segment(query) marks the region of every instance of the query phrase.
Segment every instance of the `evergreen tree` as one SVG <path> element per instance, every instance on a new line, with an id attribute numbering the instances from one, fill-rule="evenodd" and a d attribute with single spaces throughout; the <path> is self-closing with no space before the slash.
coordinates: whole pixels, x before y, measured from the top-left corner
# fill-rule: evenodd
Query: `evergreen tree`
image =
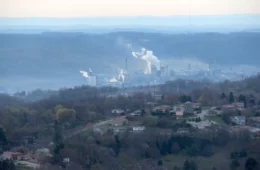
<path id="1" fill-rule="evenodd" d="M 63 147 L 64 149 L 63 139 L 61 130 L 61 126 L 59 124 L 57 120 L 55 120 L 54 131 L 53 141 L 54 143 L 53 160 L 52 158 L 53 163 L 60 163 L 61 161 L 60 151 Z"/>
<path id="2" fill-rule="evenodd" d="M 15 166 L 14 162 L 11 160 L 8 159 L 4 160 L 0 160 L 0 170 L 15 170 L 16 169 Z"/>
<path id="3" fill-rule="evenodd" d="M 157 162 L 158 166 L 163 166 L 163 162 L 164 161 L 160 160 Z"/>
<path id="4" fill-rule="evenodd" d="M 177 166 L 175 166 L 174 165 L 173 170 L 180 170 L 182 169 Z"/>
<path id="5" fill-rule="evenodd" d="M 221 99 L 226 99 L 226 96 L 224 92 L 221 94 Z"/>
<path id="6" fill-rule="evenodd" d="M 229 102 L 232 103 L 234 103 L 234 97 L 233 92 L 230 92 L 229 98 Z"/>
<path id="7" fill-rule="evenodd" d="M 230 165 L 230 169 L 232 170 L 236 170 L 240 165 L 240 164 L 237 160 L 233 160 Z"/>
<path id="8" fill-rule="evenodd" d="M 0 144 L 3 143 L 1 144 L 6 144 L 7 142 L 6 132 L 4 128 L 4 126 L 3 128 L 0 124 Z"/>
<path id="9" fill-rule="evenodd" d="M 198 168 L 196 162 L 192 161 L 185 160 L 187 161 L 184 162 L 183 169 L 184 170 L 198 170 Z"/>
<path id="10" fill-rule="evenodd" d="M 248 158 L 245 164 L 245 170 L 257 170 L 258 162 L 253 158 Z"/>
<path id="11" fill-rule="evenodd" d="M 115 143 L 116 143 L 115 147 L 115 151 L 116 155 L 118 155 L 120 151 L 120 147 L 121 147 L 118 135 L 115 135 Z"/>

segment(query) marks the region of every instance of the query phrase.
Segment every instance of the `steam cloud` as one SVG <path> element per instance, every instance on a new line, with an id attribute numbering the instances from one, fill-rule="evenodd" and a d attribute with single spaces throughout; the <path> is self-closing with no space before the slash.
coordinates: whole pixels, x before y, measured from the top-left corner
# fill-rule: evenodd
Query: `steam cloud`
<path id="1" fill-rule="evenodd" d="M 125 80 L 124 70 L 122 69 L 121 68 L 119 72 L 118 79 L 122 82 L 126 81 Z"/>
<path id="2" fill-rule="evenodd" d="M 120 69 L 119 72 L 118 77 L 117 75 L 117 79 L 114 75 L 111 79 L 108 80 L 109 83 L 115 83 L 119 82 L 123 83 L 125 80 L 124 70 L 122 69 Z"/>
<path id="3" fill-rule="evenodd" d="M 80 71 L 80 73 L 81 73 L 83 77 L 88 78 L 89 78 L 88 72 L 84 71 Z"/>
<path id="4" fill-rule="evenodd" d="M 133 57 L 143 60 L 146 62 L 146 65 L 144 73 L 147 74 L 151 74 L 152 72 L 151 66 L 155 66 L 157 70 L 160 70 L 160 60 L 155 56 L 154 56 L 152 51 L 149 51 L 144 48 L 143 49 L 142 47 L 141 52 L 132 52 Z M 146 55 L 145 53 L 146 51 Z"/>

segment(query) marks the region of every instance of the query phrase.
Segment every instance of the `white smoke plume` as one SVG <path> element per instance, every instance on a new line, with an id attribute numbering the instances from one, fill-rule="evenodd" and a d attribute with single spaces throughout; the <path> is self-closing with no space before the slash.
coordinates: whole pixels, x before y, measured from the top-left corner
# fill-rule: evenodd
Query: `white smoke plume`
<path id="1" fill-rule="evenodd" d="M 107 81 L 110 83 L 115 83 L 119 81 L 114 77 L 113 77 L 109 80 Z"/>
<path id="2" fill-rule="evenodd" d="M 81 73 L 83 77 L 88 78 L 89 78 L 88 72 L 84 71 L 80 71 L 80 73 Z"/>
<path id="3" fill-rule="evenodd" d="M 159 69 L 160 71 L 160 60 L 155 56 L 154 56 L 152 51 L 147 51 L 144 47 L 143 49 L 142 47 L 141 52 L 132 52 L 132 55 L 136 58 L 138 58 L 144 60 L 146 63 L 146 65 L 144 73 L 147 74 L 151 74 L 152 72 L 152 68 L 151 70 L 152 65 L 156 67 L 158 71 Z M 145 53 L 146 51 L 146 55 Z"/>
<path id="4" fill-rule="evenodd" d="M 118 79 L 119 81 L 124 82 L 125 80 L 124 70 L 122 69 L 121 68 L 119 72 Z"/>
<path id="5" fill-rule="evenodd" d="M 82 76 L 86 78 L 89 86 L 96 86 L 96 77 L 93 73 L 91 69 L 89 69 L 89 72 L 85 71 L 81 71 L 79 72 L 83 75 Z"/>

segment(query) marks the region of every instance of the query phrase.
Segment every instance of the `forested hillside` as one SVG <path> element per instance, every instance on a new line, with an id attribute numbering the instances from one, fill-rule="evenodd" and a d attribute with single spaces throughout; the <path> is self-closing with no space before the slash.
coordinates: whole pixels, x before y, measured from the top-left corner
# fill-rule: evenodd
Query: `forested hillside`
<path id="1" fill-rule="evenodd" d="M 259 117 L 260 98 L 258 89 L 259 85 L 259 75 L 237 82 L 226 82 L 215 84 L 204 82 L 181 80 L 166 83 L 155 88 L 162 95 L 160 99 L 156 99 L 151 92 L 143 91 L 148 87 L 139 87 L 124 90 L 130 95 L 120 95 L 120 89 L 110 87 L 96 88 L 86 86 L 63 89 L 56 91 L 45 91 L 37 90 L 29 94 L 21 92 L 12 97 L 4 95 L 0 95 L 0 148 L 4 151 L 15 151 L 28 156 L 37 157 L 41 170 L 54 170 L 62 168 L 73 169 L 114 170 L 148 170 L 176 170 L 181 168 L 185 170 L 212 169 L 227 169 L 258 170 L 257 162 L 260 158 L 259 145 L 259 139 L 251 137 L 247 130 L 231 132 L 237 125 L 231 122 L 230 116 L 244 115 L 249 119 Z M 194 102 L 200 106 L 195 108 L 196 114 L 188 113 L 179 119 L 175 110 L 159 110 L 161 108 L 185 105 Z M 247 107 L 242 110 L 221 110 L 221 106 L 227 104 L 231 105 L 236 101 L 245 102 Z M 44 147 L 48 148 L 52 157 L 37 156 L 35 150 Z M 199 129 L 191 125 L 194 123 L 202 124 L 210 120 L 218 121 L 204 129 Z M 134 132 L 132 127 L 146 127 L 143 131 Z M 114 109 L 124 110 L 120 113 L 113 113 Z M 63 162 L 65 158 L 70 158 L 70 163 Z M 113 122 L 123 120 L 124 122 L 120 124 Z M 176 84 L 180 85 L 179 91 L 176 90 Z M 0 165 L 6 163 L 0 160 Z M 183 133 L 183 129 L 189 131 Z"/>
<path id="2" fill-rule="evenodd" d="M 256 65 L 260 64 L 259 55 L 260 33 L 233 33 L 227 34 L 211 33 L 189 34 L 170 34 L 127 32 L 117 32 L 119 33 L 99 34 L 67 33 L 20 34 L 0 34 L 0 60 L 1 58 L 0 76 L 21 75 L 37 75 L 44 76 L 68 74 L 81 68 L 92 67 L 97 71 L 108 71 L 118 67 L 124 67 L 124 58 L 129 56 L 129 69 L 131 69 L 132 50 L 139 50 L 143 47 L 153 51 L 161 60 L 175 58 L 184 58 L 186 57 L 197 58 L 202 61 L 208 62 L 214 60 L 219 64 L 227 65 L 244 64 L 249 64 Z M 131 44 L 133 49 L 127 48 L 127 44 Z"/>

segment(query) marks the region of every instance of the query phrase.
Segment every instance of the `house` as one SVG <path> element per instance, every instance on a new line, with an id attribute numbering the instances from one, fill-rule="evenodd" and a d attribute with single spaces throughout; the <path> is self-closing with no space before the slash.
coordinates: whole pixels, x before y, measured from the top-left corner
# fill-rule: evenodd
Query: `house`
<path id="1" fill-rule="evenodd" d="M 135 126 L 133 127 L 132 128 L 133 132 L 141 132 L 145 130 L 145 127 L 143 126 Z"/>
<path id="2" fill-rule="evenodd" d="M 236 110 L 235 106 L 232 104 L 226 104 L 228 105 L 223 105 L 222 108 L 223 110 L 228 111 L 232 110 Z"/>
<path id="3" fill-rule="evenodd" d="M 260 129 L 258 128 L 252 128 L 252 126 L 249 130 L 253 137 L 258 139 L 259 137 L 260 139 Z"/>
<path id="4" fill-rule="evenodd" d="M 245 107 L 245 106 L 244 102 L 237 102 L 232 104 L 238 109 L 244 109 Z"/>
<path id="5" fill-rule="evenodd" d="M 120 115 L 125 113 L 125 111 L 121 109 L 113 109 L 111 112 L 111 113 L 116 115 Z"/>
<path id="6" fill-rule="evenodd" d="M 172 129 L 159 129 L 159 134 L 165 136 L 171 136 L 173 132 Z"/>
<path id="7" fill-rule="evenodd" d="M 162 100 L 163 96 L 162 94 L 154 94 L 154 99 L 158 101 L 161 100 Z"/>
<path id="8" fill-rule="evenodd" d="M 260 117 L 252 117 L 248 119 L 247 124 L 248 125 L 255 127 L 256 127 L 260 128 Z"/>
<path id="9" fill-rule="evenodd" d="M 235 117 L 231 117 L 231 121 L 236 124 L 239 125 L 245 125 L 246 121 L 246 120 L 245 116 L 233 116 Z"/>
<path id="10" fill-rule="evenodd" d="M 113 128 L 113 132 L 114 134 L 118 134 L 126 131 L 126 128 L 122 127 L 115 127 L 117 128 Z"/>
<path id="11" fill-rule="evenodd" d="M 171 107 L 167 105 L 160 105 L 162 106 L 158 106 L 153 109 L 153 112 L 159 112 L 166 113 L 171 110 Z"/>
<path id="12" fill-rule="evenodd" d="M 157 103 L 151 102 L 146 102 L 146 106 L 150 108 L 153 108 L 156 104 Z"/>
<path id="13" fill-rule="evenodd" d="M 178 128 L 177 131 L 178 134 L 185 134 L 189 133 L 189 129 L 187 128 Z"/>
<path id="14" fill-rule="evenodd" d="M 184 105 L 184 113 L 189 114 L 193 114 L 194 113 L 194 109 L 193 104 L 192 102 L 186 102 Z"/>
<path id="15" fill-rule="evenodd" d="M 184 109 L 181 107 L 176 107 L 175 110 L 177 120 L 178 119 L 183 117 L 184 113 Z"/>
<path id="16" fill-rule="evenodd" d="M 121 116 L 122 117 L 117 117 L 111 121 L 111 125 L 114 126 L 121 126 L 128 123 L 128 121 L 125 117 Z"/>
<path id="17" fill-rule="evenodd" d="M 118 95 L 114 94 L 109 94 L 111 95 L 107 95 L 106 98 L 109 99 L 114 99 L 118 97 Z"/>
<path id="18" fill-rule="evenodd" d="M 63 161 L 65 163 L 69 163 L 70 161 L 70 159 L 68 158 L 64 158 Z"/>
<path id="19" fill-rule="evenodd" d="M 51 154 L 49 149 L 47 148 L 40 148 L 42 149 L 37 149 L 36 152 L 37 154 L 44 155 L 50 157 L 53 155 Z"/>
<path id="20" fill-rule="evenodd" d="M 8 160 L 6 159 L 11 160 L 21 160 L 24 154 L 23 153 L 15 152 L 4 152 L 0 157 L 0 159 Z"/>
<path id="21" fill-rule="evenodd" d="M 142 115 L 142 111 L 141 110 L 137 110 L 129 114 L 131 116 L 141 116 Z"/>

